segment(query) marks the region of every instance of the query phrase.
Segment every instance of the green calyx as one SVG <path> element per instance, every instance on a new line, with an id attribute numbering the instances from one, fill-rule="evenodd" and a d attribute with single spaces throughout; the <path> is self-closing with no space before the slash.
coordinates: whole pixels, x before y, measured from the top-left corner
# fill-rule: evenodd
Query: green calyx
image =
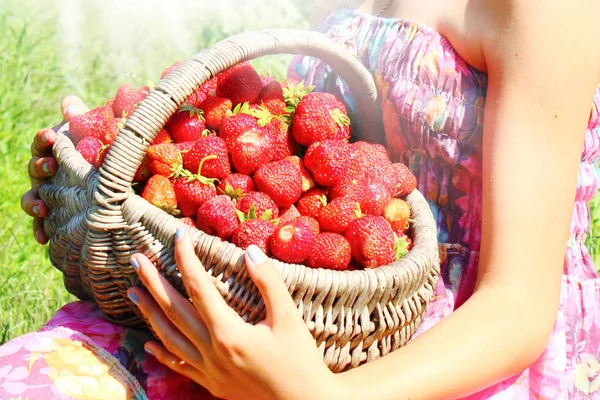
<path id="1" fill-rule="evenodd" d="M 400 236 L 400 237 L 395 233 L 394 232 L 395 242 L 394 248 L 395 252 L 395 257 L 396 255 L 395 261 L 397 261 L 403 257 L 409 252 L 408 248 L 409 244 L 405 236 Z"/>
<path id="2" fill-rule="evenodd" d="M 351 121 L 350 118 L 339 109 L 333 109 L 335 110 L 330 110 L 329 113 L 332 118 L 336 124 L 341 128 L 339 129 L 343 129 L 346 127 L 350 126 Z"/>
<path id="3" fill-rule="evenodd" d="M 241 210 L 236 210 L 236 212 L 240 221 L 240 223 L 242 223 L 248 220 L 256 219 L 260 219 L 266 221 L 271 221 L 272 211 L 271 209 L 265 211 L 260 217 L 261 218 L 257 218 L 256 210 L 254 206 L 254 204 L 251 204 L 248 211 L 248 214 L 244 214 Z"/>
<path id="4" fill-rule="evenodd" d="M 228 183 L 227 182 L 225 189 L 226 190 L 223 190 L 219 188 L 219 191 L 227 195 L 231 198 L 235 200 L 239 199 L 245 196 L 245 193 L 243 193 L 241 188 L 237 188 L 235 189 Z"/>
<path id="5" fill-rule="evenodd" d="M 195 115 L 200 120 L 204 120 L 203 113 L 205 112 L 201 109 L 196 107 L 188 103 L 186 103 L 180 108 L 179 112 L 189 112 L 189 117 L 190 119 L 194 117 Z"/>
<path id="6" fill-rule="evenodd" d="M 354 210 L 354 213 L 357 218 L 361 218 L 363 216 L 362 211 L 358 202 L 356 202 L 356 206 Z"/>
<path id="7" fill-rule="evenodd" d="M 319 198 L 320 201 L 324 207 L 327 206 L 327 198 L 325 194 L 322 194 Z"/>
<path id="8" fill-rule="evenodd" d="M 181 177 L 185 177 L 187 182 L 191 182 L 197 180 L 206 185 L 214 185 L 217 180 L 216 178 L 208 178 L 201 175 L 202 165 L 208 160 L 212 159 L 216 159 L 218 157 L 215 155 L 210 155 L 203 158 L 200 163 L 198 169 L 198 173 L 196 174 L 191 173 L 190 171 L 183 168 L 183 166 L 179 167 L 179 168 L 175 174 L 175 178 Z"/>
<path id="9" fill-rule="evenodd" d="M 295 113 L 296 108 L 304 96 L 314 91 L 315 86 L 306 86 L 301 82 L 296 85 L 289 85 L 283 88 L 282 88 L 284 99 L 288 108 L 286 108 L 286 112 L 288 112 L 291 114 Z"/>

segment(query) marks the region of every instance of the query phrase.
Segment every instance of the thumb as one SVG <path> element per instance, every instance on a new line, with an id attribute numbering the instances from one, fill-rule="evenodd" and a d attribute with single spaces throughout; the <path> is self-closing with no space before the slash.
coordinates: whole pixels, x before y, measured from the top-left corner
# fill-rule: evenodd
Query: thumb
<path id="1" fill-rule="evenodd" d="M 266 307 L 267 315 L 266 320 L 267 324 L 273 328 L 288 326 L 292 319 L 299 317 L 297 308 L 279 271 L 268 259 L 262 250 L 254 245 L 252 245 L 247 248 L 245 255 L 245 260 L 248 272 L 261 294 Z"/>
<path id="2" fill-rule="evenodd" d="M 61 108 L 64 120 L 62 122 L 68 122 L 74 117 L 86 113 L 89 109 L 82 101 L 79 97 L 75 96 L 67 96 L 62 100 L 61 104 Z"/>

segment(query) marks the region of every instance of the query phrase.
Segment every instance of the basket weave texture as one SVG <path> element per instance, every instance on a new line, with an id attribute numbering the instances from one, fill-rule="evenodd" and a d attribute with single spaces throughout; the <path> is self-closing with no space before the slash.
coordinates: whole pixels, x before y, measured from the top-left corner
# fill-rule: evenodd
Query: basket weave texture
<path id="1" fill-rule="evenodd" d="M 360 139 L 375 142 L 382 140 L 376 88 L 371 76 L 361 63 L 342 46 L 319 33 L 294 30 L 268 30 L 241 34 L 222 41 L 192 57 L 159 82 L 127 120 L 112 146 L 102 167 L 98 171 L 81 157 L 69 138 L 68 124 L 58 133 L 53 151 L 60 168 L 52 181 L 40 187 L 40 196 L 51 210 L 43 228 L 51 239 L 49 251 L 52 264 L 63 272 L 66 289 L 79 298 L 95 301 L 110 320 L 126 326 L 147 327 L 146 322 L 126 294 L 128 287 L 141 284 L 129 261 L 132 255 L 139 252 L 145 254 L 176 289 L 186 294 L 173 257 L 173 238 L 180 221 L 132 192 L 131 183 L 148 147 L 158 132 L 192 92 L 216 74 L 240 62 L 270 54 L 302 54 L 323 59 L 349 84 L 359 111 L 353 131 L 361 133 Z M 439 264 L 436 228 L 430 208 L 420 192 L 416 190 L 406 197 L 412 209 L 413 229 L 413 248 L 408 254 L 393 264 L 374 269 L 355 271 L 331 271 L 273 261 L 279 270 L 327 365 L 332 371 L 342 371 L 379 358 L 404 345 L 412 336 L 422 321 L 439 275 Z M 192 233 L 196 253 L 227 303 L 248 322 L 255 323 L 265 318 L 265 308 L 259 293 L 245 270 L 242 248 L 194 229 Z"/>

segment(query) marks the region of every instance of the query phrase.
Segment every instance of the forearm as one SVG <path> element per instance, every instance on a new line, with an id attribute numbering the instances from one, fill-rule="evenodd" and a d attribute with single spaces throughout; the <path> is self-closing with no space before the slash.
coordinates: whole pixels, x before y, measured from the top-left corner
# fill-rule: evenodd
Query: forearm
<path id="1" fill-rule="evenodd" d="M 425 333 L 395 352 L 379 360 L 341 374 L 339 377 L 346 393 L 345 399 L 441 399 L 462 397 L 521 372 L 537 359 L 545 347 L 554 322 L 555 307 L 553 299 L 546 299 L 547 305 L 540 310 L 526 295 L 515 295 L 506 289 L 485 289 L 476 293 L 462 307 Z"/>

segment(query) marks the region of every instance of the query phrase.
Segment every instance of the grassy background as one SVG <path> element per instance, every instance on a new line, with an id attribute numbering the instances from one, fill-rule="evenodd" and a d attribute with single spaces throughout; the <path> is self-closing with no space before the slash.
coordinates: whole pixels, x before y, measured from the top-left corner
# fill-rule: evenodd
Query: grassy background
<path id="1" fill-rule="evenodd" d="M 121 83 L 128 82 L 140 85 L 149 80 L 157 80 L 162 70 L 176 60 L 188 58 L 205 47 L 225 37 L 247 30 L 275 27 L 294 27 L 308 29 L 308 12 L 294 8 L 292 1 L 270 0 L 247 2 L 220 0 L 212 5 L 180 1 L 164 2 L 157 0 L 93 0 L 68 2 L 55 0 L 0 0 L 0 118 L 0 272 L 0 344 L 16 336 L 39 328 L 65 303 L 75 299 L 64 290 L 60 273 L 49 264 L 46 248 L 36 244 L 31 235 L 31 219 L 21 212 L 19 202 L 29 185 L 26 170 L 32 136 L 41 128 L 54 125 L 60 121 L 59 100 L 68 94 L 78 94 L 89 106 L 97 106 L 113 95 Z M 283 77 L 289 56 L 263 58 L 254 64 L 263 71 Z M 594 199 L 593 218 L 596 226 L 600 226 L 600 209 Z M 590 239 L 589 243 L 595 257 L 600 254 L 598 242 Z"/>

